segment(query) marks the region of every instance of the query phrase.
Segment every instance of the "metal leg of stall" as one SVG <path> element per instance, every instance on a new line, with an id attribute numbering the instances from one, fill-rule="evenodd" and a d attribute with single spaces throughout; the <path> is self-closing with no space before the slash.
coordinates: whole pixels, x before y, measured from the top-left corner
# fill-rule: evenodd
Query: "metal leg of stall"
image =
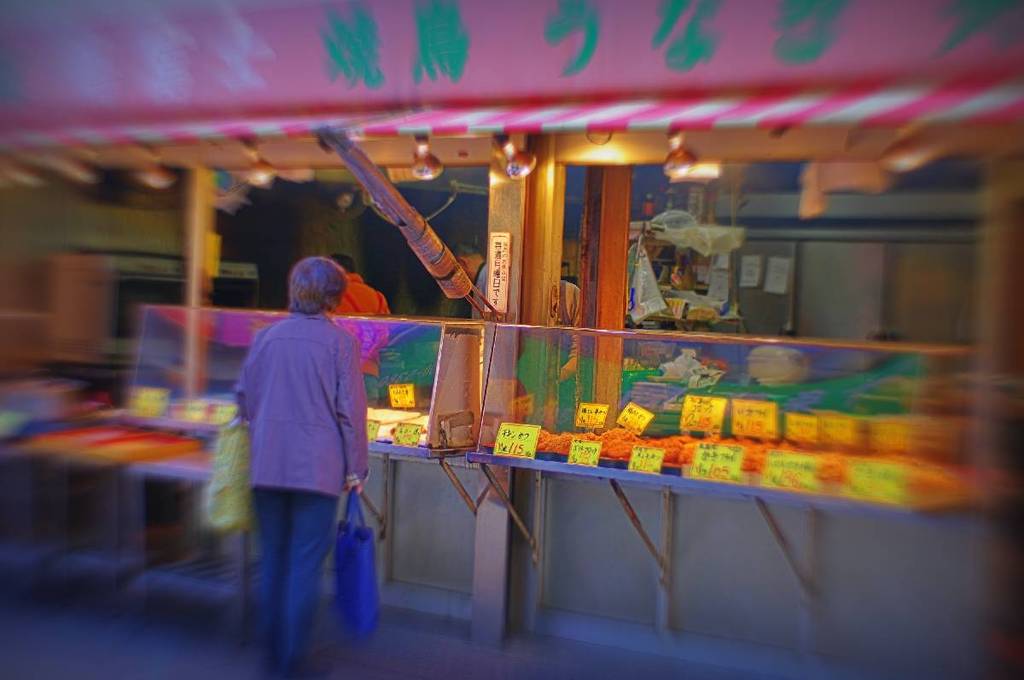
<path id="1" fill-rule="evenodd" d="M 472 514 L 476 515 L 478 506 L 454 471 L 443 456 L 438 459 L 439 464 L 446 474 L 450 482 L 465 503 Z"/>
<path id="2" fill-rule="evenodd" d="M 764 500 L 757 498 L 755 502 L 771 533 L 787 562 L 800 590 L 801 613 L 799 626 L 800 630 L 800 643 L 801 653 L 808 662 L 813 659 L 815 650 L 814 630 L 819 596 L 817 578 L 818 511 L 813 508 L 807 508 L 808 554 L 806 560 L 806 566 L 802 566 L 794 553 L 793 548 L 783 532 L 776 519 Z"/>
<path id="3" fill-rule="evenodd" d="M 494 475 L 488 464 L 481 462 L 480 467 L 484 473 L 489 485 L 493 489 L 512 518 L 520 533 L 530 546 L 533 564 L 536 565 L 539 563 L 539 546 L 537 541 L 525 524 L 518 512 L 515 508 L 508 494 Z"/>
<path id="4" fill-rule="evenodd" d="M 659 582 L 663 590 L 667 590 L 669 584 L 668 567 L 668 558 L 654 543 L 625 494 L 617 480 L 610 479 L 609 483 L 620 502 L 628 518 L 650 553 L 655 560 L 659 570 Z"/>

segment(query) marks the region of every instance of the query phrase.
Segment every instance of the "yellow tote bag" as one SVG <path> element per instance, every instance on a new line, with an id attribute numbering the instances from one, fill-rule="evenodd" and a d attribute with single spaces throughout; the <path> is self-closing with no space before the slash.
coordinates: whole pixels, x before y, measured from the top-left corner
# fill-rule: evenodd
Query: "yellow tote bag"
<path id="1" fill-rule="evenodd" d="M 215 530 L 222 532 L 247 531 L 252 527 L 252 506 L 250 482 L 250 439 L 247 425 L 237 419 L 219 431 L 214 455 L 212 477 L 206 490 L 205 511 L 207 524 Z"/>

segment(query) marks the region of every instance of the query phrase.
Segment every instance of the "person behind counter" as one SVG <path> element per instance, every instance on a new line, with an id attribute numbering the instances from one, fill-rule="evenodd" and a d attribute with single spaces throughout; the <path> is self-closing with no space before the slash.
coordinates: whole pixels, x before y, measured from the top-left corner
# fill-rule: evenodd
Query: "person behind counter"
<path id="1" fill-rule="evenodd" d="M 379 291 L 367 284 L 357 272 L 354 259 L 346 254 L 337 253 L 330 256 L 345 272 L 348 285 L 341 297 L 340 302 L 335 312 L 339 314 L 374 315 L 387 315 L 391 314 L 386 297 Z"/>
<path id="2" fill-rule="evenodd" d="M 346 275 L 334 261 L 320 256 L 298 261 L 289 274 L 289 317 L 258 332 L 245 361 L 236 390 L 240 416 L 249 423 L 251 442 L 251 482 L 261 544 L 260 583 L 271 671 L 290 675 L 305 672 L 307 648 L 319 598 L 323 562 L 333 541 L 339 493 L 350 490 L 360 492 L 368 471 L 366 400 L 360 366 L 360 349 L 356 339 L 329 319 L 346 289 Z"/>

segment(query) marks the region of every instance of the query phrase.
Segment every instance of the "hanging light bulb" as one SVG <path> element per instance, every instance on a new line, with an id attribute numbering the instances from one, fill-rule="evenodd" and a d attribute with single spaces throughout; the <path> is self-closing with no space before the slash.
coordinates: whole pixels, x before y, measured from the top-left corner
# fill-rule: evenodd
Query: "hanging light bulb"
<path id="1" fill-rule="evenodd" d="M 669 135 L 669 145 L 670 149 L 663 166 L 665 175 L 672 179 L 681 179 L 687 177 L 693 167 L 697 162 L 697 157 L 684 144 L 684 136 L 682 132 L 674 132 Z"/>
<path id="2" fill-rule="evenodd" d="M 145 167 L 134 172 L 134 177 L 138 182 L 147 187 L 158 190 L 164 190 L 170 188 L 177 180 L 177 175 L 162 165 L 159 155 L 155 149 L 144 145 L 144 149 L 149 157 L 149 164 Z"/>
<path id="3" fill-rule="evenodd" d="M 261 158 L 255 162 L 246 174 L 246 178 L 249 184 L 262 188 L 265 188 L 272 184 L 277 175 L 276 170 L 271 164 Z"/>
<path id="4" fill-rule="evenodd" d="M 935 144 L 929 143 L 919 136 L 909 136 L 897 140 L 884 151 L 879 161 L 884 169 L 897 173 L 904 173 L 918 169 L 940 157 L 940 150 Z"/>
<path id="5" fill-rule="evenodd" d="M 134 172 L 134 176 L 136 180 L 145 186 L 157 190 L 165 190 L 174 185 L 177 179 L 177 175 L 168 169 L 161 165 L 153 165 Z"/>
<path id="6" fill-rule="evenodd" d="M 416 146 L 413 156 L 413 163 L 411 167 L 411 171 L 414 177 L 419 180 L 427 181 L 435 179 L 442 174 L 444 167 L 440 160 L 436 156 L 430 152 L 429 142 L 427 136 L 418 134 L 415 138 Z"/>
<path id="7" fill-rule="evenodd" d="M 23 163 L 11 160 L 3 164 L 3 173 L 8 181 L 12 184 L 32 188 L 36 188 L 44 185 L 45 181 L 41 175 L 33 169 Z"/>
<path id="8" fill-rule="evenodd" d="M 82 184 L 98 184 L 100 180 L 100 174 L 94 165 L 72 157 L 61 155 L 50 155 L 45 157 L 39 162 L 69 180 Z"/>
<path id="9" fill-rule="evenodd" d="M 250 158 L 251 165 L 245 176 L 249 184 L 262 188 L 265 188 L 271 185 L 277 176 L 277 172 L 275 168 L 261 156 L 255 140 L 247 140 L 243 143 Z"/>
<path id="10" fill-rule="evenodd" d="M 537 157 L 532 153 L 517 149 L 507 135 L 496 135 L 495 140 L 504 157 L 506 175 L 512 179 L 523 179 L 533 171 L 537 163 Z"/>

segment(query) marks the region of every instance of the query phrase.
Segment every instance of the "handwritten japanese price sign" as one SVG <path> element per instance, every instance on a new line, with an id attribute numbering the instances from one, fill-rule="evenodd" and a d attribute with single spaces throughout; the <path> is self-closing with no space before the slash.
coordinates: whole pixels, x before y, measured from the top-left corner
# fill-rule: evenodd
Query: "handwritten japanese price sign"
<path id="1" fill-rule="evenodd" d="M 606 425 L 609 406 L 606 404 L 581 402 L 578 406 L 575 418 L 575 426 L 579 428 L 594 429 L 604 428 Z"/>
<path id="2" fill-rule="evenodd" d="M 381 422 L 373 420 L 367 420 L 367 439 L 371 442 L 377 440 L 381 426 Z"/>
<path id="3" fill-rule="evenodd" d="M 897 463 L 862 460 L 856 460 L 849 463 L 847 482 L 844 488 L 844 495 L 857 499 L 901 505 L 906 504 L 908 500 L 908 471 L 907 466 Z"/>
<path id="4" fill-rule="evenodd" d="M 697 446 L 689 476 L 692 478 L 736 483 L 743 482 L 742 464 L 745 450 L 743 446 L 703 443 Z"/>
<path id="5" fill-rule="evenodd" d="M 769 439 L 773 440 L 778 438 L 778 409 L 776 403 L 769 401 L 732 399 L 732 432 L 734 436 L 742 436 L 761 439 Z"/>
<path id="6" fill-rule="evenodd" d="M 186 401 L 181 408 L 179 418 L 184 421 L 194 423 L 203 423 L 207 422 L 208 414 L 210 405 L 208 401 L 196 399 Z"/>
<path id="7" fill-rule="evenodd" d="M 392 384 L 388 386 L 390 404 L 392 408 L 401 409 L 411 409 L 416 407 L 415 385 L 407 383 L 405 384 Z"/>
<path id="8" fill-rule="evenodd" d="M 225 425 L 234 420 L 238 413 L 238 408 L 236 404 L 230 403 L 219 402 L 213 404 L 209 414 L 209 423 L 216 425 Z"/>
<path id="9" fill-rule="evenodd" d="M 911 438 L 910 425 L 908 421 L 893 418 L 873 420 L 870 424 L 869 434 L 871 447 L 874 451 L 891 454 L 905 454 L 909 451 Z"/>
<path id="10" fill-rule="evenodd" d="M 680 424 L 680 429 L 684 431 L 715 432 L 721 431 L 728 400 L 726 398 L 691 395 L 687 395 L 684 400 Z"/>
<path id="11" fill-rule="evenodd" d="M 418 446 L 422 431 L 422 425 L 411 423 L 401 423 L 395 426 L 392 440 L 395 445 L 404 446 Z"/>
<path id="12" fill-rule="evenodd" d="M 574 439 L 571 443 L 568 458 L 569 464 L 593 467 L 598 465 L 602 443 L 594 441 L 589 441 Z"/>
<path id="13" fill-rule="evenodd" d="M 861 446 L 861 436 L 860 421 L 854 417 L 837 413 L 822 413 L 819 420 L 820 436 L 823 444 L 851 448 Z"/>
<path id="14" fill-rule="evenodd" d="M 654 418 L 654 414 L 633 402 L 629 402 L 620 413 L 617 419 L 617 424 L 637 435 L 641 435 Z"/>
<path id="15" fill-rule="evenodd" d="M 817 444 L 819 440 L 819 420 L 817 414 L 791 413 L 785 413 L 785 438 L 789 441 L 802 444 Z"/>
<path id="16" fill-rule="evenodd" d="M 767 455 L 767 459 L 762 479 L 762 487 L 814 492 L 821 490 L 821 484 L 817 476 L 820 462 L 817 456 L 810 454 L 806 454 L 781 450 L 770 450 Z"/>
<path id="17" fill-rule="evenodd" d="M 632 450 L 628 465 L 628 470 L 638 472 L 660 474 L 664 459 L 664 449 L 652 447 L 640 446 L 636 446 Z"/>
<path id="18" fill-rule="evenodd" d="M 540 426 L 508 423 L 502 423 L 499 427 L 494 447 L 494 455 L 527 458 L 531 459 L 535 458 L 540 432 Z"/>
<path id="19" fill-rule="evenodd" d="M 137 387 L 132 390 L 129 409 L 132 414 L 138 417 L 160 417 L 166 413 L 169 403 L 170 391 L 164 388 L 146 387 Z"/>

